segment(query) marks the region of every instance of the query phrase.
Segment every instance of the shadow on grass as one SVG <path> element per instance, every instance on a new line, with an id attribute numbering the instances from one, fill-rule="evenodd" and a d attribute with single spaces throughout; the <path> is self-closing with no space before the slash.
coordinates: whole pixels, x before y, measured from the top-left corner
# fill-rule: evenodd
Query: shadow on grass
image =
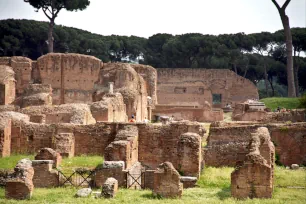
<path id="1" fill-rule="evenodd" d="M 165 199 L 163 197 L 158 195 L 154 195 L 153 193 L 146 193 L 140 196 L 147 199 L 152 199 L 156 200 Z"/>
<path id="2" fill-rule="evenodd" d="M 221 188 L 223 189 L 219 191 L 216 195 L 220 200 L 224 200 L 231 197 L 231 192 L 230 187 L 226 187 L 228 188 Z"/>

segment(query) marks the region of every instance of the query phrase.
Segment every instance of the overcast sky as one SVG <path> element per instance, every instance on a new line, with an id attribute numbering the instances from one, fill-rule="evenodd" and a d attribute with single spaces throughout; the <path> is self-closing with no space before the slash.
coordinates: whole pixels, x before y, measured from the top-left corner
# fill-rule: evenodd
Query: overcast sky
<path id="1" fill-rule="evenodd" d="M 57 24 L 73 27 L 104 35 L 109 35 L 113 34 L 122 35 L 134 35 L 142 37 L 148 37 L 154 34 L 159 33 L 181 34 L 186 33 L 220 34 L 241 32 L 250 33 L 265 31 L 273 32 L 283 28 L 281 22 L 278 12 L 271 0 L 91 0 L 90 6 L 84 11 L 73 12 L 61 11 L 56 21 Z M 0 19 L 6 19 L 10 18 L 19 19 L 30 19 L 44 21 L 48 20 L 42 11 L 35 12 L 33 7 L 21 0 L 0 0 Z M 290 19 L 290 27 L 306 27 L 306 0 L 292 0 L 287 9 L 287 13 Z M 281 4 L 286 0 L 276 0 Z"/>

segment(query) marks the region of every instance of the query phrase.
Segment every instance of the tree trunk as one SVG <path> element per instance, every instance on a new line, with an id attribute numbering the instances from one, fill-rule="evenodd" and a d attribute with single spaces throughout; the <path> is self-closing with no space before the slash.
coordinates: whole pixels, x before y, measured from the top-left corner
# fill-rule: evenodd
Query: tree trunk
<path id="1" fill-rule="evenodd" d="M 51 20 L 49 24 L 48 35 L 48 52 L 51 53 L 53 52 L 53 33 L 54 23 L 54 19 L 53 21 Z"/>
<path id="2" fill-rule="evenodd" d="M 237 67 L 235 62 L 233 65 L 234 65 L 234 69 L 236 74 L 238 75 L 237 71 Z"/>
<path id="3" fill-rule="evenodd" d="M 273 84 L 273 77 L 269 77 L 272 79 L 270 80 L 269 80 L 272 91 L 272 97 L 276 96 L 275 95 L 275 92 Z"/>
<path id="4" fill-rule="evenodd" d="M 265 82 L 266 96 L 269 97 L 268 88 L 268 76 L 267 71 L 266 64 L 264 64 L 264 73 L 265 77 L 264 75 Z"/>
<path id="5" fill-rule="evenodd" d="M 288 90 L 288 97 L 296 97 L 295 82 L 294 77 L 293 66 L 292 47 L 292 37 L 289 23 L 289 19 L 287 15 L 286 16 L 285 11 L 281 11 L 280 14 L 282 21 L 286 38 L 286 45 L 287 63 L 287 72 Z"/>
<path id="6" fill-rule="evenodd" d="M 297 62 L 298 59 L 296 55 L 296 48 L 294 48 L 294 56 L 293 61 L 294 59 L 294 65 L 296 65 L 292 68 L 294 68 L 294 75 L 295 83 L 296 97 L 299 97 L 299 81 L 298 76 L 299 66 Z M 299 55 L 298 56 L 299 58 Z"/>

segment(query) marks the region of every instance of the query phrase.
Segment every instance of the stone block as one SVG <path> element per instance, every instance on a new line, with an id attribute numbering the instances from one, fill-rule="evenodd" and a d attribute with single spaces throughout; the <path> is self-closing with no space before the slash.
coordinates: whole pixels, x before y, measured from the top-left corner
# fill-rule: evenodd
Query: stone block
<path id="1" fill-rule="evenodd" d="M 109 177 L 111 178 L 108 178 L 105 182 L 102 187 L 102 191 L 101 195 L 105 198 L 114 198 L 118 190 L 118 182 L 115 178 Z"/>
<path id="2" fill-rule="evenodd" d="M 166 162 L 161 164 L 160 164 L 154 174 L 154 186 L 153 193 L 154 195 L 158 195 L 167 198 L 172 198 L 181 197 L 183 190 L 183 185 L 180 181 L 180 175 L 170 162 Z"/>
<path id="3" fill-rule="evenodd" d="M 96 172 L 94 179 L 95 183 L 97 187 L 101 187 L 107 179 L 107 178 L 111 177 L 115 178 L 118 182 L 119 187 L 126 187 L 126 176 L 125 165 L 123 161 L 104 161 L 102 168 L 97 169 Z"/>
<path id="4" fill-rule="evenodd" d="M 29 199 L 31 198 L 34 187 L 32 180 L 34 174 L 34 170 L 32 166 L 32 162 L 28 159 L 23 159 L 19 161 L 14 169 L 14 172 L 11 178 L 7 180 L 5 188 L 5 197 L 8 199 L 16 199 L 18 200 Z"/>
<path id="5" fill-rule="evenodd" d="M 180 180 L 183 184 L 183 188 L 185 189 L 186 188 L 192 188 L 196 186 L 196 183 L 198 179 L 197 178 L 197 177 L 182 176 L 181 175 Z"/>
<path id="6" fill-rule="evenodd" d="M 53 162 L 53 166 L 54 168 L 58 168 L 61 162 L 62 162 L 62 158 L 60 154 L 52 149 L 50 148 L 44 148 L 40 149 L 38 153 L 35 157 L 35 160 L 52 160 Z"/>

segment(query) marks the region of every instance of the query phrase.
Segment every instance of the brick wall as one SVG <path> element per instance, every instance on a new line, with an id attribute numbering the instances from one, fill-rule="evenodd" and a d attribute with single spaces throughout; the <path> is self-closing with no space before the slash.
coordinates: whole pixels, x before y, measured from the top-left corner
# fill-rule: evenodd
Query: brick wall
<path id="1" fill-rule="evenodd" d="M 185 104 L 200 105 L 207 101 L 211 104 L 213 104 L 213 98 L 212 94 L 221 94 L 221 104 L 214 104 L 214 107 L 218 108 L 223 107 L 228 103 L 232 103 L 233 107 L 237 103 L 246 101 L 247 99 L 254 98 L 258 99 L 258 91 L 255 85 L 249 80 L 237 75 L 232 71 L 224 69 L 183 69 L 179 68 L 175 69 L 170 69 L 166 68 L 164 69 L 157 69 L 158 78 L 157 81 L 157 95 L 159 104 Z"/>

